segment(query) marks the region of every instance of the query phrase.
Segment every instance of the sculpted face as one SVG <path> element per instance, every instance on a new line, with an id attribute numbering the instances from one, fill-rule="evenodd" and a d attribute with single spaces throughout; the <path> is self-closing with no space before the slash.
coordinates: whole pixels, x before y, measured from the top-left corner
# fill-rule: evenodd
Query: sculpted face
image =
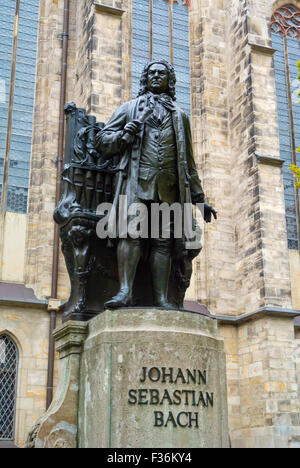
<path id="1" fill-rule="evenodd" d="M 155 94 L 160 94 L 166 92 L 166 91 L 168 87 L 168 80 L 169 80 L 167 68 L 162 64 L 156 63 L 158 64 L 154 64 L 149 68 L 148 73 L 148 89 Z"/>

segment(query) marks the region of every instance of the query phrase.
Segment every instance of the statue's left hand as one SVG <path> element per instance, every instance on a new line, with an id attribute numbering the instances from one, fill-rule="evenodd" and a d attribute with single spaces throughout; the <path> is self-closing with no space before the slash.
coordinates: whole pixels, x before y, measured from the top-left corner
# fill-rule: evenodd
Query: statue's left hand
<path id="1" fill-rule="evenodd" d="M 204 219 L 206 223 L 211 223 L 212 218 L 212 214 L 215 220 L 217 219 L 217 213 L 215 209 L 209 204 L 208 203 L 204 203 Z"/>

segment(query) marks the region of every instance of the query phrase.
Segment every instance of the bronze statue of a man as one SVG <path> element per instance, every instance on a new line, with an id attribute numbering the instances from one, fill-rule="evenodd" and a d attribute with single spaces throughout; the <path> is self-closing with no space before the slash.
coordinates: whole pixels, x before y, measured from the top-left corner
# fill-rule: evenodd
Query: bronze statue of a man
<path id="1" fill-rule="evenodd" d="M 174 68 L 166 60 L 148 62 L 141 77 L 141 85 L 138 97 L 121 105 L 104 128 L 96 137 L 97 147 L 103 156 L 109 158 L 121 154 L 120 172 L 115 197 L 116 205 L 120 195 L 126 195 L 128 205 L 139 202 L 145 203 L 149 207 L 153 203 L 166 203 L 171 204 L 178 202 L 182 205 L 186 203 L 204 203 L 205 199 L 200 180 L 198 176 L 194 159 L 189 118 L 175 103 L 175 90 L 176 78 Z M 141 239 L 128 238 L 118 240 L 118 264 L 120 287 L 119 293 L 104 305 L 109 308 L 127 307 L 132 305 L 133 286 L 137 269 L 142 254 Z M 166 239 L 161 236 L 155 239 L 150 239 L 150 249 L 149 260 L 153 284 L 153 297 L 155 306 L 165 308 L 173 308 L 167 297 L 173 245 L 173 238 Z M 216 211 L 206 202 L 204 216 L 206 222 L 210 222 L 212 214 L 216 219 Z"/>

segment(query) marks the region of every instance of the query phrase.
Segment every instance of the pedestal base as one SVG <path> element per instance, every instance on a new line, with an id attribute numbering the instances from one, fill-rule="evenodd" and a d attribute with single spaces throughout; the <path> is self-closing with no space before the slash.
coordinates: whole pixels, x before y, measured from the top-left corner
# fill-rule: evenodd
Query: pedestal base
<path id="1" fill-rule="evenodd" d="M 59 382 L 54 400 L 48 411 L 36 424 L 28 438 L 28 447 L 52 448 L 65 447 L 76 448 L 195 448 L 199 447 L 224 448 L 229 446 L 227 415 L 226 374 L 223 342 L 217 335 L 217 321 L 203 315 L 185 311 L 154 309 L 125 309 L 104 312 L 87 323 L 68 322 L 54 332 L 60 357 Z"/>
<path id="2" fill-rule="evenodd" d="M 227 420 L 226 376 L 223 343 L 217 336 L 217 322 L 205 316 L 190 312 L 172 310 L 144 309 L 125 309 L 113 311 L 105 311 L 89 323 L 89 333 L 84 345 L 80 376 L 79 429 L 79 446 L 83 448 L 177 448 L 210 447 L 229 447 Z"/>

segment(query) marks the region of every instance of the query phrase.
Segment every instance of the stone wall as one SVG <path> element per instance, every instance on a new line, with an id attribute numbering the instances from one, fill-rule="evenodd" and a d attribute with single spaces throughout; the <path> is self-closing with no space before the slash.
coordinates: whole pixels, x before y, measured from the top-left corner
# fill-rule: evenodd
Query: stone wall
<path id="1" fill-rule="evenodd" d="M 295 359 L 297 376 L 298 388 L 298 392 L 299 398 L 300 400 L 300 329 L 297 327 L 295 331 L 295 340 L 296 346 Z"/>
<path id="2" fill-rule="evenodd" d="M 25 267 L 25 283 L 33 288 L 37 297 L 43 298 L 51 295 L 51 279 L 54 229 L 53 212 L 55 207 L 56 167 L 58 140 L 59 107 L 62 42 L 59 36 L 63 31 L 63 1 L 55 2 L 49 0 L 41 2 L 37 63 L 36 91 L 34 113 L 33 138 L 27 231 L 27 247 Z M 74 90 L 74 75 L 73 68 L 75 60 L 74 56 L 75 46 L 73 33 L 76 28 L 75 18 L 77 10 L 77 1 L 72 0 L 70 11 L 70 39 L 68 65 L 68 72 L 69 90 Z M 60 266 L 60 282 L 59 295 L 64 298 L 68 296 L 68 280 L 62 260 Z M 74 95 L 68 92 L 68 99 L 74 99 Z"/>
<path id="3" fill-rule="evenodd" d="M 94 44 L 93 37 L 94 25 L 93 4 L 92 0 L 77 2 L 76 27 L 74 31 L 75 41 L 75 48 L 74 53 L 75 61 L 74 65 L 75 85 L 74 96 L 72 100 L 76 103 L 77 107 L 81 107 L 90 111 L 92 87 L 93 52 Z"/>
<path id="4" fill-rule="evenodd" d="M 269 26 L 272 9 L 270 2 L 225 0 L 224 5 L 226 12 L 226 35 L 228 65 L 227 71 L 228 81 L 229 137 L 232 159 L 232 167 L 230 183 L 233 192 L 231 218 L 235 234 L 235 258 L 231 274 L 236 283 L 235 304 L 233 313 L 239 315 L 252 312 L 262 307 L 292 308 L 290 267 L 285 230 L 285 210 L 279 147 L 277 113 L 274 73 Z M 224 337 L 227 356 L 229 419 L 233 447 L 249 447 L 296 446 L 299 442 L 299 390 L 295 354 L 297 347 L 294 336 L 293 318 L 264 315 L 248 322 L 233 326 L 224 324 L 220 328 L 220 334 Z M 214 274 L 218 274 L 212 267 L 212 274 L 207 281 L 214 281 Z M 219 285 L 223 290 L 223 283 L 219 278 Z"/>
<path id="5" fill-rule="evenodd" d="M 227 360 L 227 386 L 231 443 L 234 448 L 293 447 L 298 446 L 300 433 L 299 404 L 299 340 L 295 340 L 293 320 L 287 317 L 261 315 L 239 325 L 221 324 L 219 330 L 220 335 L 224 337 Z"/>
<path id="6" fill-rule="evenodd" d="M 219 214 L 217 223 L 207 226 L 204 238 L 204 249 L 196 264 L 197 285 L 196 290 L 197 299 L 205 303 L 214 314 L 238 315 L 256 310 L 266 305 L 271 306 L 291 307 L 290 270 L 285 229 L 284 197 L 280 165 L 273 164 L 273 159 L 280 159 L 279 148 L 277 113 L 272 50 L 270 52 L 270 33 L 267 18 L 271 16 L 270 6 L 263 2 L 251 3 L 239 0 L 193 2 L 191 13 L 192 116 L 194 144 L 199 171 L 202 177 L 208 200 L 214 204 Z M 260 156 L 268 156 L 271 160 L 263 160 Z M 262 10 L 264 14 L 257 16 L 257 10 Z"/>
<path id="7" fill-rule="evenodd" d="M 192 127 L 196 161 L 208 201 L 212 203 L 218 212 L 218 221 L 213 223 L 206 228 L 203 241 L 205 247 L 196 262 L 196 298 L 207 305 L 212 313 L 221 313 L 232 314 L 236 313 L 235 254 L 234 242 L 235 236 L 232 214 L 231 163 L 231 152 L 228 128 L 228 104 L 226 24 L 223 1 L 207 1 L 192 2 L 192 8 L 190 14 L 191 48 L 191 55 Z"/>
<path id="8" fill-rule="evenodd" d="M 264 317 L 240 326 L 238 332 L 238 340 L 240 364 L 241 425 L 239 430 L 232 430 L 232 442 L 234 447 L 288 447 L 296 443 L 300 435 L 299 406 L 299 397 L 296 365 L 294 357 L 296 349 L 293 321 L 287 318 L 269 317 Z"/>
<path id="9" fill-rule="evenodd" d="M 4 282 L 7 281 L 21 283 L 24 281 L 24 274 L 25 254 L 26 238 L 27 218 L 26 214 L 7 212 L 5 215 L 5 221 L 2 256 L 1 262 L 2 264 L 0 280 Z"/>
<path id="10" fill-rule="evenodd" d="M 299 251 L 289 250 L 289 256 L 291 276 L 291 280 L 292 300 L 292 305 L 294 309 L 300 310 L 300 290 L 299 286 L 300 282 L 300 258 Z"/>
<path id="11" fill-rule="evenodd" d="M 46 391 L 48 360 L 49 313 L 46 310 L 0 305 L 0 334 L 8 334 L 16 343 L 18 350 L 19 359 L 18 363 L 17 386 L 16 414 L 15 419 L 15 444 L 23 448 L 29 430 L 46 409 Z M 56 362 L 54 377 L 55 386 L 57 381 L 57 364 Z M 61 320 L 58 317 L 58 326 Z"/>
<path id="12" fill-rule="evenodd" d="M 240 365 L 238 341 L 238 328 L 233 325 L 225 325 L 219 324 L 219 335 L 224 339 L 224 343 L 226 358 L 227 393 L 228 409 L 229 426 L 231 438 L 232 440 L 232 431 L 239 429 L 241 423 L 240 418 L 241 408 L 240 385 Z"/>
<path id="13" fill-rule="evenodd" d="M 123 19 L 122 15 L 115 15 L 97 9 L 94 13 L 93 47 L 92 60 L 92 76 L 91 113 L 97 116 L 98 120 L 103 122 L 107 122 L 116 108 L 120 106 L 123 101 L 122 97 L 122 48 L 122 29 Z"/>
<path id="14" fill-rule="evenodd" d="M 229 77 L 230 101 L 230 129 L 233 160 L 232 187 L 236 195 L 232 215 L 235 222 L 236 246 L 236 277 L 239 293 L 237 299 L 237 313 L 249 312 L 266 305 L 279 305 L 283 307 L 291 307 L 288 253 L 285 234 L 279 227 L 285 225 L 284 212 L 284 197 L 280 171 L 275 165 L 266 167 L 258 163 L 257 156 L 269 156 L 279 159 L 278 126 L 277 122 L 275 86 L 272 55 L 267 55 L 261 46 L 270 46 L 266 17 L 268 12 L 262 13 L 262 27 L 255 29 L 252 25 L 248 1 L 232 1 L 226 2 L 231 56 L 230 65 L 232 72 Z M 276 281 L 277 289 L 273 288 Z M 256 8 L 263 6 L 256 4 Z"/>

